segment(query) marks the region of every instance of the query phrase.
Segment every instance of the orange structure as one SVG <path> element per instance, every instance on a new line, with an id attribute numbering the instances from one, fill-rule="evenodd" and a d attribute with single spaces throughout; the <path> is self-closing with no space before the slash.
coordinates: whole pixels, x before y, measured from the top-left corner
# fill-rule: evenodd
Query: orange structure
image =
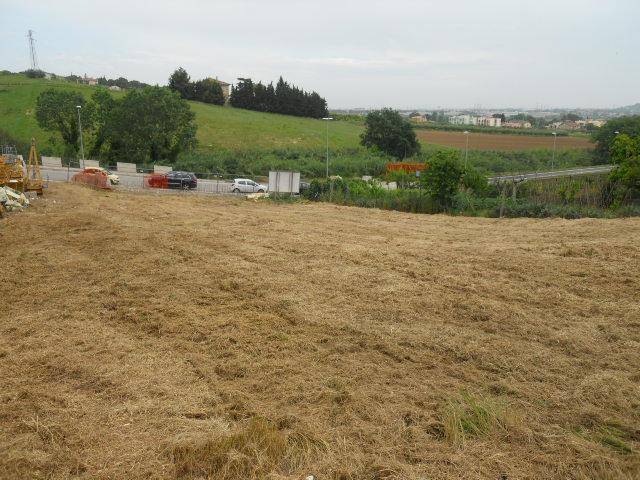
<path id="1" fill-rule="evenodd" d="M 420 171 L 425 170 L 427 166 L 426 163 L 397 162 L 395 163 L 387 163 L 387 172 L 398 171 L 404 171 L 408 173 L 414 173 Z"/>
<path id="2" fill-rule="evenodd" d="M 72 182 L 77 183 L 81 183 L 89 186 L 95 188 L 108 190 L 112 189 L 111 183 L 106 172 L 100 169 L 88 167 L 75 174 L 72 178 Z"/>

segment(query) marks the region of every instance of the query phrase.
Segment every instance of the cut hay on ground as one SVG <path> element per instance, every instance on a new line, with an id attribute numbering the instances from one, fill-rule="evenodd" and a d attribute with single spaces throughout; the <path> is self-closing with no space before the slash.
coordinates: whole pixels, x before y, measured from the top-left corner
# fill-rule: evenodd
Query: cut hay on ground
<path id="1" fill-rule="evenodd" d="M 79 186 L 55 184 L 33 208 L 0 221 L 3 275 L 0 317 L 0 478 L 124 478 L 301 479 L 312 473 L 318 479 L 499 479 L 632 479 L 640 472 L 640 220 L 497 220 L 418 215 L 317 204 L 279 204 L 235 199 L 97 192 Z"/>

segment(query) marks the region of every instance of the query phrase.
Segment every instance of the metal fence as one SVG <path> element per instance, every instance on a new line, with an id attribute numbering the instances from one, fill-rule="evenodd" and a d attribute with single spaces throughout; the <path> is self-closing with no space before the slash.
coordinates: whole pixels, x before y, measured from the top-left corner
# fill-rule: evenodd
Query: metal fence
<path id="1" fill-rule="evenodd" d="M 197 184 L 194 189 L 189 181 L 156 182 L 149 180 L 160 177 L 164 174 L 156 173 L 151 169 L 136 168 L 136 172 L 119 172 L 116 167 L 105 167 L 112 173 L 118 176 L 118 183 L 113 185 L 115 189 L 128 190 L 165 191 L 175 191 L 221 195 L 225 194 L 251 193 L 251 190 L 258 191 L 260 187 L 242 189 L 250 191 L 234 192 L 233 183 L 235 179 L 248 179 L 267 188 L 268 184 L 268 177 L 237 174 L 228 174 L 205 172 L 194 172 L 197 179 Z M 76 160 L 70 161 L 63 161 L 63 166 L 57 167 L 41 166 L 43 179 L 47 182 L 71 182 L 74 175 L 81 171 L 80 162 Z"/>

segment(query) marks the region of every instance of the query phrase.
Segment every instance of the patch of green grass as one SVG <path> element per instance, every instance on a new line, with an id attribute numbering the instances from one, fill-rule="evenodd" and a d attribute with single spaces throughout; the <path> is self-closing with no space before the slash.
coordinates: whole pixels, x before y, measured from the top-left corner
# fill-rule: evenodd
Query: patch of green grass
<path id="1" fill-rule="evenodd" d="M 573 432 L 581 438 L 598 443 L 615 451 L 621 454 L 632 454 L 633 450 L 628 442 L 632 437 L 630 431 L 616 422 L 608 422 L 603 425 L 592 425 L 588 428 L 579 425 Z"/>
<path id="2" fill-rule="evenodd" d="M 508 426 L 507 409 L 506 405 L 497 399 L 481 396 L 476 396 L 463 392 L 459 397 L 448 402 L 441 416 L 445 438 L 449 443 L 459 446 L 472 438 L 484 435 L 496 430 L 506 430 Z"/>
<path id="3" fill-rule="evenodd" d="M 238 109 L 227 106 L 217 106 L 194 102 L 190 102 L 192 109 L 195 113 L 198 126 L 197 136 L 200 150 L 221 149 L 240 151 L 251 149 L 279 149 L 318 150 L 326 146 L 327 126 L 325 121 L 321 120 Z M 331 149 L 359 148 L 359 136 L 364 128 L 352 122 L 344 121 L 331 121 L 329 127 L 329 142 Z"/>
<path id="4" fill-rule="evenodd" d="M 628 434 L 615 426 L 609 425 L 601 428 L 597 434 L 597 438 L 601 444 L 612 449 L 621 454 L 629 454 L 633 452 L 632 448 L 624 441 L 628 439 Z"/>

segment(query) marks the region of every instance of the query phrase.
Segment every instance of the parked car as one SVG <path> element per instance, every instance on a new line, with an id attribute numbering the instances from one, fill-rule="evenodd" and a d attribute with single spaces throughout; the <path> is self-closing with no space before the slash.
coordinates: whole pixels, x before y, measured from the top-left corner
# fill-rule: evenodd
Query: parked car
<path id="1" fill-rule="evenodd" d="M 119 176 L 107 169 L 105 169 L 101 167 L 85 167 L 84 171 L 89 172 L 104 172 L 107 176 L 109 180 L 112 185 L 118 185 L 120 182 Z"/>
<path id="2" fill-rule="evenodd" d="M 167 181 L 168 188 L 173 189 L 197 189 L 197 179 L 194 173 L 188 172 L 177 171 L 173 171 L 165 174 Z"/>
<path id="3" fill-rule="evenodd" d="M 234 193 L 263 193 L 267 192 L 268 188 L 266 185 L 256 183 L 252 180 L 248 179 L 236 178 L 231 186 L 231 191 Z"/>

